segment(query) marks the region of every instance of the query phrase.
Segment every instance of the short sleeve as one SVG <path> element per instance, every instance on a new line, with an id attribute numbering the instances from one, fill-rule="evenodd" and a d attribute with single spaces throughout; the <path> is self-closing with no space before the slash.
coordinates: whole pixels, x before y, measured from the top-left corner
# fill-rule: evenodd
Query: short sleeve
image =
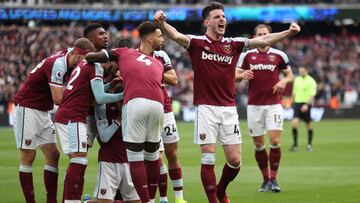
<path id="1" fill-rule="evenodd" d="M 248 64 L 246 60 L 247 53 L 245 52 L 246 53 L 241 53 L 239 59 L 237 63 L 237 66 L 236 66 L 238 69 L 245 70 L 249 69 Z"/>
<path id="2" fill-rule="evenodd" d="M 232 42 L 236 45 L 236 49 L 237 48 L 239 52 L 247 52 L 245 51 L 249 50 L 249 40 L 248 38 L 240 37 L 236 37 L 234 38 L 230 38 Z"/>
<path id="3" fill-rule="evenodd" d="M 316 82 L 312 77 L 311 79 L 311 88 L 310 86 L 311 90 L 310 88 L 310 94 L 311 96 L 315 96 L 317 91 L 317 86 Z"/>
<path id="4" fill-rule="evenodd" d="M 289 66 L 289 61 L 288 57 L 285 53 L 281 51 L 282 52 L 279 52 L 281 59 L 281 61 L 280 66 L 279 66 L 281 70 L 284 70 L 288 68 L 289 67 L 288 64 Z"/>
<path id="5" fill-rule="evenodd" d="M 67 70 L 66 64 L 65 63 L 63 59 L 65 58 L 63 56 L 62 58 L 58 58 L 54 63 L 52 68 L 51 75 L 50 79 L 49 84 L 54 86 L 58 86 L 62 87 L 62 86 L 64 83 L 64 76 Z"/>

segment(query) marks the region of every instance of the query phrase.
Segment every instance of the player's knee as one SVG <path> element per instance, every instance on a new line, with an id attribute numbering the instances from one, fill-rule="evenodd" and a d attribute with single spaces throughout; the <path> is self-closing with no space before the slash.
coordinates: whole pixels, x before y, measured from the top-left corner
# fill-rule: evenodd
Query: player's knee
<path id="1" fill-rule="evenodd" d="M 32 166 L 32 164 L 36 156 L 36 151 L 34 150 L 22 150 L 21 153 L 21 164 L 27 165 L 28 166 Z"/>
<path id="2" fill-rule="evenodd" d="M 235 167 L 235 168 L 240 166 L 242 162 L 241 159 L 241 157 L 238 157 L 235 156 L 228 158 L 228 162 L 227 160 L 228 165 L 233 166 L 231 167 Z"/>
<path id="3" fill-rule="evenodd" d="M 158 150 L 154 152 L 146 152 L 145 150 L 144 155 L 144 160 L 149 161 L 154 161 L 158 160 L 160 155 L 159 150 Z"/>
<path id="4" fill-rule="evenodd" d="M 165 151 L 165 152 L 168 162 L 176 162 L 177 160 L 177 150 L 172 150 L 170 151 Z"/>
<path id="5" fill-rule="evenodd" d="M 144 161 L 144 151 L 131 151 L 133 150 L 126 149 L 127 157 L 127 158 L 129 162 Z"/>
<path id="6" fill-rule="evenodd" d="M 280 138 L 272 138 L 270 141 L 270 145 L 276 146 L 280 146 Z"/>
<path id="7" fill-rule="evenodd" d="M 216 156 L 215 153 L 204 153 L 202 154 L 201 155 L 201 164 L 210 165 L 215 165 Z"/>
<path id="8" fill-rule="evenodd" d="M 70 163 L 74 163 L 84 165 L 86 166 L 88 162 L 87 157 L 74 157 L 70 159 Z"/>

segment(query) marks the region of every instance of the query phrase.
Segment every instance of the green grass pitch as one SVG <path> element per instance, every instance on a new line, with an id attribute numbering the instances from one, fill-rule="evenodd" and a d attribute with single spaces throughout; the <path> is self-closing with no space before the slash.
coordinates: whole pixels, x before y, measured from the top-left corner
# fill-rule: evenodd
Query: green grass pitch
<path id="1" fill-rule="evenodd" d="M 303 122 L 299 132 L 299 151 L 295 153 L 288 151 L 292 143 L 290 123 L 286 121 L 282 138 L 282 157 L 278 175 L 278 182 L 282 189 L 282 193 L 261 193 L 257 192 L 262 179 L 254 158 L 253 144 L 246 132 L 246 120 L 241 121 L 241 130 L 243 137 L 243 146 L 242 154 L 244 163 L 240 173 L 228 189 L 228 194 L 233 203 L 246 202 L 292 202 L 360 202 L 360 120 L 325 120 L 314 124 L 314 152 L 307 152 L 305 148 L 307 137 Z M 184 182 L 184 195 L 189 203 L 206 203 L 206 198 L 200 179 L 200 162 L 199 147 L 193 144 L 193 123 L 179 123 L 178 127 L 181 137 L 179 150 L 180 160 L 183 168 Z M 11 128 L 0 128 L 0 178 L 0 190 L 1 202 L 10 203 L 17 203 L 24 202 L 22 191 L 18 179 L 19 153 L 15 146 L 15 140 Z M 37 202 L 45 202 L 45 190 L 43 182 L 43 154 L 38 150 L 37 158 L 33 166 L 33 173 L 35 189 L 35 195 Z M 97 154 L 98 144 L 89 153 L 89 164 L 86 172 L 84 193 L 93 194 L 97 171 Z M 59 201 L 62 192 L 64 172 L 67 166 L 68 159 L 62 154 L 60 164 L 59 187 Z M 218 180 L 224 163 L 223 149 L 217 148 L 216 172 Z M 169 184 L 169 201 L 174 200 L 170 181 Z"/>

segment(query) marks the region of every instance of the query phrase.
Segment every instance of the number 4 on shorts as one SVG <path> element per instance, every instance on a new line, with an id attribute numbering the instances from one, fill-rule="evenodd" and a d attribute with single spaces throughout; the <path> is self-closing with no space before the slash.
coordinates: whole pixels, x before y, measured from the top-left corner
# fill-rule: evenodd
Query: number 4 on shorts
<path id="1" fill-rule="evenodd" d="M 234 126 L 234 133 L 238 134 L 239 136 L 239 128 L 237 124 Z"/>

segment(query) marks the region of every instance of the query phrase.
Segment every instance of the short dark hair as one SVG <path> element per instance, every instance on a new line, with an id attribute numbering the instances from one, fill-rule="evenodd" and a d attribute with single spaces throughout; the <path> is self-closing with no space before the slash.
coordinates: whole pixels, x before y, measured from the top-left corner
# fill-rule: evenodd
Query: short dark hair
<path id="1" fill-rule="evenodd" d="M 132 48 L 133 46 L 133 44 L 131 38 L 119 38 L 121 39 L 117 39 L 115 42 L 115 47 L 118 48 L 124 47 L 128 48 Z"/>
<path id="2" fill-rule="evenodd" d="M 211 11 L 214 10 L 220 9 L 224 11 L 224 8 L 223 4 L 222 4 L 218 2 L 213 2 L 209 4 L 202 10 L 202 17 L 204 21 L 208 16 Z"/>
<path id="3" fill-rule="evenodd" d="M 272 32 L 272 28 L 268 25 L 264 24 L 261 24 L 257 25 L 254 29 L 254 35 L 256 35 L 257 30 L 260 28 L 266 28 L 269 32 L 270 34 Z"/>
<path id="4" fill-rule="evenodd" d="M 151 33 L 155 32 L 157 30 L 155 29 L 160 29 L 160 27 L 156 23 L 148 21 L 144 21 L 146 22 L 142 22 L 138 27 L 139 33 L 140 38 L 142 38 Z"/>
<path id="5" fill-rule="evenodd" d="M 88 35 L 90 32 L 99 28 L 103 28 L 103 26 L 101 24 L 97 23 L 93 23 L 85 27 L 83 33 L 83 37 L 88 37 Z"/>

